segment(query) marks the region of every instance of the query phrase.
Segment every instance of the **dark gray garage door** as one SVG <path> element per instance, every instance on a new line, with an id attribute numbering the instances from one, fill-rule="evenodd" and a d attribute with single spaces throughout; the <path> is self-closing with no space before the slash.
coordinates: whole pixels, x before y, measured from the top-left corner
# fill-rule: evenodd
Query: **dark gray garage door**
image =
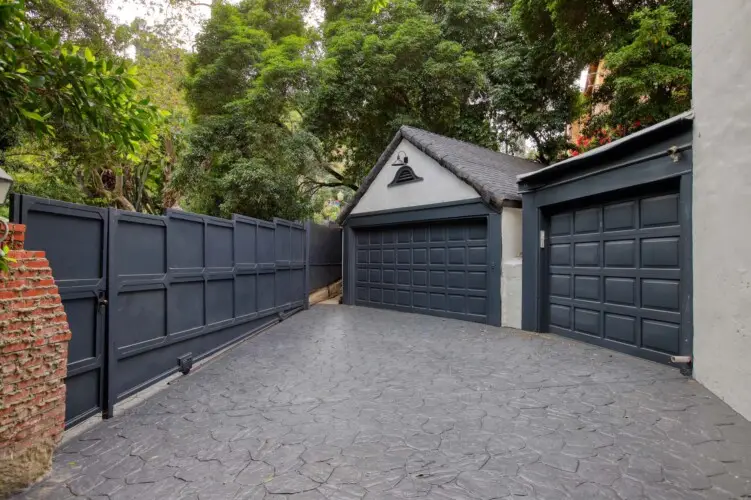
<path id="1" fill-rule="evenodd" d="M 629 198 L 612 203 L 556 213 L 549 218 L 547 324 L 550 331 L 659 361 L 666 361 L 668 355 L 679 354 L 683 340 L 681 310 L 681 227 L 679 223 L 679 196 L 676 192 L 667 194 Z"/>
<path id="2" fill-rule="evenodd" d="M 486 219 L 452 222 L 440 222 L 361 229 L 356 231 L 356 286 L 355 305 L 386 308 L 486 323 L 488 319 L 488 276 L 489 270 Z"/>

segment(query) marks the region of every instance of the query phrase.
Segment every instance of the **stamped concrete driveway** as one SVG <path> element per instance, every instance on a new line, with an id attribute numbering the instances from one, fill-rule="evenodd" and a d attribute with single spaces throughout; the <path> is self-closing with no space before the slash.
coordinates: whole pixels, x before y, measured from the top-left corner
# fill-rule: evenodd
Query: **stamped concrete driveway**
<path id="1" fill-rule="evenodd" d="M 379 499 L 420 497 L 442 499 L 550 498 L 659 499 L 747 498 L 751 496 L 751 425 L 709 392 L 674 369 L 552 336 L 522 333 L 451 320 L 346 306 L 319 306 L 294 317 L 238 347 L 135 408 L 88 431 L 59 450 L 51 475 L 21 498 L 172 499 Z"/>

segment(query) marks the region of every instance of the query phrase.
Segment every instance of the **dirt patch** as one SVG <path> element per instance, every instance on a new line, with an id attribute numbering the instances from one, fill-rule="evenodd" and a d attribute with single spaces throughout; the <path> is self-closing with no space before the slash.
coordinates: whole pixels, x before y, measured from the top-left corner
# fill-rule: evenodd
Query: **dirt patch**
<path id="1" fill-rule="evenodd" d="M 0 456 L 0 499 L 6 499 L 13 493 L 31 484 L 45 474 L 50 469 L 54 444 L 50 441 L 37 444 L 19 453 Z"/>

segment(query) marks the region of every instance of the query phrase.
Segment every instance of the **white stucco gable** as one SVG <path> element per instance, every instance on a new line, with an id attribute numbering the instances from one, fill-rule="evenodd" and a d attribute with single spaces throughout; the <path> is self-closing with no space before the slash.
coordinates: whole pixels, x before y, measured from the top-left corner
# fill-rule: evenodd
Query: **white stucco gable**
<path id="1" fill-rule="evenodd" d="M 479 198 L 478 192 L 417 148 L 406 139 L 402 139 L 382 169 L 354 208 L 351 213 L 356 214 L 465 200 Z M 398 168 L 392 165 L 396 160 L 399 153 L 408 157 L 408 164 L 418 177 L 422 177 L 423 181 L 391 186 L 387 186 L 393 181 Z"/>

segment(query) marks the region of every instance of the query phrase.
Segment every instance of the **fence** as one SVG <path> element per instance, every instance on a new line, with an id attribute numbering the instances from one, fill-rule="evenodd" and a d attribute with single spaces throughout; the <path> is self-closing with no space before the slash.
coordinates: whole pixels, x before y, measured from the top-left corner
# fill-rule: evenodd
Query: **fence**
<path id="1" fill-rule="evenodd" d="M 27 225 L 27 248 L 45 250 L 54 273 L 73 334 L 69 349 L 66 409 L 66 426 L 72 426 L 98 412 L 111 416 L 114 404 L 184 367 L 276 322 L 308 305 L 308 259 L 306 226 L 276 218 L 271 222 L 236 215 L 230 220 L 169 210 L 164 217 L 74 204 L 14 194 L 11 219 Z M 315 240 L 316 249 L 334 247 L 319 234 Z M 327 261 L 319 266 L 330 268 L 335 264 Z"/>
<path id="2" fill-rule="evenodd" d="M 309 240 L 309 290 L 313 291 L 333 283 L 342 278 L 342 229 L 334 225 L 320 225 L 308 221 L 306 228 Z"/>

